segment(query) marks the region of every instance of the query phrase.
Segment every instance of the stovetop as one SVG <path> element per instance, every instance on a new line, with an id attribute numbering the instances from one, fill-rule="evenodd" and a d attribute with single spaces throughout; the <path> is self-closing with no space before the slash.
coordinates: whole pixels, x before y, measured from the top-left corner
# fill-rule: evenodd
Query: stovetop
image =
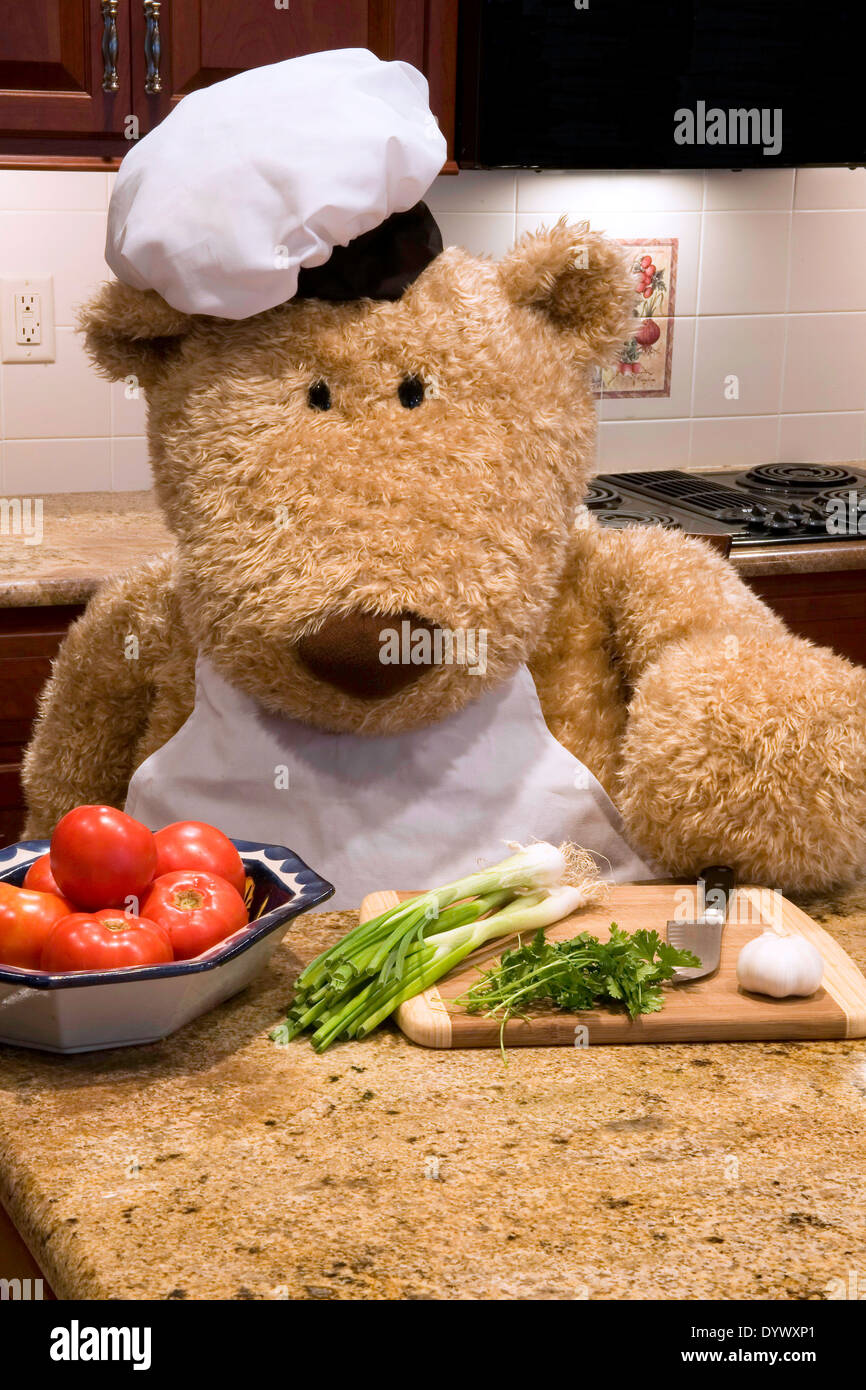
<path id="1" fill-rule="evenodd" d="M 657 524 L 693 533 L 731 536 L 732 549 L 771 544 L 830 543 L 866 539 L 866 472 L 843 465 L 776 463 L 739 471 L 689 473 L 675 470 L 598 475 L 591 484 L 584 502 L 603 525 L 620 528 L 630 524 Z"/>

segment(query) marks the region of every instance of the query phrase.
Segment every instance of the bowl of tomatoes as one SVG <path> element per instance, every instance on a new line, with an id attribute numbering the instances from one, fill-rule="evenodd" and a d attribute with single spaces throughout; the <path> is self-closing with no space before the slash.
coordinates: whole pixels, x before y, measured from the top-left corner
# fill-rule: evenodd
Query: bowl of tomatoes
<path id="1" fill-rule="evenodd" d="M 115 808 L 83 805 L 60 820 L 50 840 L 25 841 L 0 850 L 0 1042 L 69 1054 L 132 1045 L 161 1039 L 244 988 L 269 960 L 293 918 L 327 900 L 335 889 L 287 847 L 230 838 L 202 822 L 179 822 L 154 832 Z"/>

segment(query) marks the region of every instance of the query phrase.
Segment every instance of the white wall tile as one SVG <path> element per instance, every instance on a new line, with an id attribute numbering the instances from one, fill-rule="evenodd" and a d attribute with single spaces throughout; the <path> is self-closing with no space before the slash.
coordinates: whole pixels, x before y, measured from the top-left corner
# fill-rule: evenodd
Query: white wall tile
<path id="1" fill-rule="evenodd" d="M 479 213 L 446 212 L 436 215 L 445 246 L 457 245 L 474 255 L 490 255 L 498 258 L 504 255 L 514 243 L 515 237 L 514 215 L 510 213 Z"/>
<path id="2" fill-rule="evenodd" d="M 107 175 L 101 171 L 65 171 L 0 169 L 0 210 L 37 211 L 102 211 L 106 206 Z"/>
<path id="3" fill-rule="evenodd" d="M 790 414 L 781 417 L 779 457 L 783 460 L 793 462 L 817 462 L 828 463 L 857 461 L 863 457 L 863 434 L 866 412 L 855 413 L 836 412 L 819 414 Z"/>
<path id="4" fill-rule="evenodd" d="M 149 461 L 147 439 L 143 437 L 128 437 L 112 439 L 112 486 L 115 491 L 136 491 L 149 489 L 153 484 Z"/>
<path id="5" fill-rule="evenodd" d="M 449 212 L 514 212 L 516 205 L 516 175 L 511 172 L 495 170 L 487 171 L 465 170 L 456 175 L 440 175 L 423 198 L 436 218 Z"/>
<path id="6" fill-rule="evenodd" d="M 690 468 L 712 470 L 729 467 L 748 467 L 767 462 L 776 462 L 777 455 L 778 415 L 711 418 L 695 419 L 692 423 Z"/>
<path id="7" fill-rule="evenodd" d="M 866 401 L 866 314 L 835 314 L 793 315 L 789 317 L 786 361 L 781 409 L 786 413 L 822 413 L 828 411 L 860 411 Z"/>
<path id="8" fill-rule="evenodd" d="M 75 322 L 76 310 L 100 283 L 111 277 L 104 260 L 105 212 L 69 212 L 59 215 L 55 212 L 39 211 L 32 212 L 0 211 L 0 264 L 4 276 L 25 275 L 50 275 L 54 277 L 55 322 L 57 326 L 70 326 Z"/>
<path id="9" fill-rule="evenodd" d="M 708 170 L 705 174 L 704 208 L 708 211 L 741 210 L 773 210 L 790 211 L 793 200 L 795 171 L 791 169 L 738 170 Z"/>
<path id="10" fill-rule="evenodd" d="M 87 358 L 79 335 L 69 328 L 56 331 L 56 361 L 52 363 L 4 363 L 3 368 L 4 407 L 4 433 L 8 439 L 21 439 L 107 436 L 110 431 L 110 385 L 95 373 Z"/>
<path id="11" fill-rule="evenodd" d="M 792 221 L 791 272 L 789 312 L 811 312 L 866 310 L 866 211 L 816 211 L 794 213 Z"/>
<path id="12" fill-rule="evenodd" d="M 146 431 L 146 400 L 143 392 L 139 387 L 137 396 L 128 396 L 126 385 L 122 381 L 110 383 L 111 407 L 111 432 L 113 436 L 143 436 Z"/>
<path id="13" fill-rule="evenodd" d="M 704 214 L 698 313 L 705 315 L 779 313 L 785 311 L 788 266 L 790 214 L 777 212 L 708 212 Z"/>
<path id="14" fill-rule="evenodd" d="M 599 427 L 599 470 L 605 472 L 635 471 L 652 469 L 681 468 L 688 466 L 691 421 L 687 420 L 642 420 L 638 421 L 603 421 Z"/>
<path id="15" fill-rule="evenodd" d="M 798 209 L 843 209 L 847 208 L 866 209 L 866 169 L 828 168 L 803 168 L 796 171 L 794 207 Z"/>
<path id="16" fill-rule="evenodd" d="M 668 397 L 603 397 L 600 403 L 600 417 L 604 420 L 634 420 L 668 418 L 687 418 L 690 414 L 695 335 L 695 318 L 677 316 L 673 321 L 673 350 L 671 364 L 671 391 Z"/>
<path id="17" fill-rule="evenodd" d="M 694 393 L 691 412 L 696 416 L 734 416 L 775 414 L 779 408 L 785 340 L 786 320 L 784 315 L 769 316 L 752 315 L 746 316 L 702 317 L 697 322 L 694 365 Z M 733 390 L 737 396 L 727 398 Z"/>
<path id="18" fill-rule="evenodd" d="M 42 493 L 111 491 L 111 444 L 109 438 L 94 439 L 20 440 L 3 442 L 3 491 L 13 494 L 38 495 Z"/>
<path id="19" fill-rule="evenodd" d="M 586 172 L 520 172 L 517 178 L 517 212 L 522 213 L 542 213 L 559 217 L 562 213 L 593 217 L 598 210 L 613 211 L 641 208 L 646 211 L 698 211 L 702 208 L 703 178 L 701 171 L 645 172 Z"/>

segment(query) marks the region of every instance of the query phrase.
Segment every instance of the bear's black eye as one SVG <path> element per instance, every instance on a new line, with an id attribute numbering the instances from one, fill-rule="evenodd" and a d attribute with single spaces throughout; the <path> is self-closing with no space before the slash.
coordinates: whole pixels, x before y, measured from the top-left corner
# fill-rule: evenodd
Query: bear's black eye
<path id="1" fill-rule="evenodd" d="M 319 380 L 310 386 L 308 392 L 308 404 L 313 409 L 323 411 L 328 411 L 331 407 L 331 395 L 329 387 L 325 381 Z"/>
<path id="2" fill-rule="evenodd" d="M 403 407 L 410 409 L 420 406 L 424 398 L 425 388 L 423 381 L 417 375 L 407 375 L 400 383 L 398 389 L 398 397 Z"/>

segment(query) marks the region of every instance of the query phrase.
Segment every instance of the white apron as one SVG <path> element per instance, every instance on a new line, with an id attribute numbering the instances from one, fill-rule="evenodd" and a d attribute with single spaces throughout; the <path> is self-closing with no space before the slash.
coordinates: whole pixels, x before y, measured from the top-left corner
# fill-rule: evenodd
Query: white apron
<path id="1" fill-rule="evenodd" d="M 548 731 L 529 669 L 521 666 L 507 682 L 435 725 L 383 737 L 325 733 L 299 722 L 269 714 L 250 697 L 230 686 L 201 655 L 196 665 L 196 699 L 193 713 L 174 737 L 141 765 L 132 778 L 125 810 L 153 829 L 184 818 L 205 821 L 236 838 L 288 846 L 337 889 L 322 911 L 357 907 L 366 893 L 383 888 L 412 889 L 438 885 L 497 862 L 508 854 L 507 841 L 572 841 L 600 855 L 601 873 L 618 881 L 652 878 L 655 870 L 628 845 L 619 814 L 598 781 Z"/>

